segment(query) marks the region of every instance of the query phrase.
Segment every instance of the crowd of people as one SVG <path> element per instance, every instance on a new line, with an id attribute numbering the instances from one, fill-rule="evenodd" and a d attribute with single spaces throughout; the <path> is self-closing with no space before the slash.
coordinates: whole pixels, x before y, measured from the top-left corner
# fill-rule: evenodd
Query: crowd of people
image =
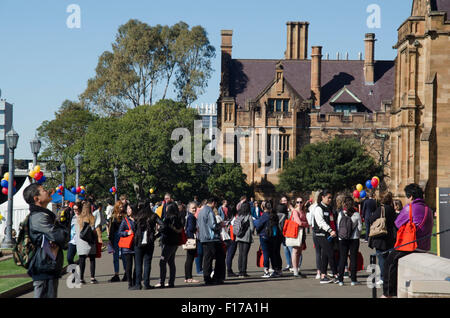
<path id="1" fill-rule="evenodd" d="M 86 259 L 90 261 L 90 284 L 96 284 L 96 260 L 106 248 L 113 256 L 113 275 L 108 282 L 127 281 L 129 290 L 175 287 L 176 268 L 175 256 L 180 246 L 185 250 L 184 282 L 188 284 L 202 283 L 192 275 L 195 262 L 197 275 L 203 276 L 204 285 L 220 285 L 229 277 L 246 278 L 250 276 L 247 272 L 250 248 L 258 236 L 261 253 L 262 278 L 282 277 L 285 272 L 292 272 L 293 277 L 307 278 L 301 270 L 307 235 L 311 230 L 316 257 L 316 278 L 320 284 L 334 283 L 344 287 L 344 276 L 350 277 L 351 286 L 358 285 L 357 272 L 361 264 L 359 249 L 361 242 L 376 250 L 381 271 L 381 278 L 377 283 L 383 286 L 383 297 L 396 296 L 396 265 L 399 258 L 409 253 L 398 251 L 387 252 L 394 247 L 397 231 L 409 218 L 409 204 L 412 205 L 413 220 L 419 224 L 417 235 L 423 237 L 431 233 L 433 216 L 423 199 L 423 192 L 418 185 L 412 184 L 405 188 L 408 205 L 403 208 L 401 201 L 393 201 L 391 192 L 382 193 L 377 199 L 374 191 L 370 191 L 367 199 L 362 202 L 345 193 L 334 196 L 330 190 L 314 191 L 308 199 L 298 197 L 291 201 L 284 195 L 279 201 L 265 200 L 260 202 L 244 196 L 235 204 L 214 198 L 201 201 L 196 197 L 186 205 L 173 199 L 171 194 L 167 193 L 163 201 L 154 204 L 148 200 L 133 205 L 124 194 L 116 203 L 109 201 L 104 207 L 92 198 L 65 205 L 56 217 L 46 209 L 49 202 L 46 191 L 40 185 L 32 184 L 24 192 L 25 199 L 30 205 L 30 211 L 45 212 L 44 220 L 52 224 L 37 229 L 31 225 L 32 239 L 39 241 L 44 236 L 49 240 L 52 247 L 61 250 L 66 247 L 68 264 L 80 264 L 80 283 L 85 284 Z M 31 266 L 29 272 L 35 282 L 35 296 L 56 296 L 57 286 L 55 282 L 61 273 L 54 272 L 41 275 L 38 266 Z M 149 283 L 155 243 L 161 246 L 161 255 L 159 259 L 159 281 L 153 286 Z M 387 235 L 370 237 L 370 226 L 381 217 L 386 218 Z M 430 240 L 422 240 L 419 248 L 426 250 L 430 248 Z M 294 235 L 285 235 L 287 224 L 295 228 Z M 238 251 L 237 272 L 233 272 L 233 261 Z M 102 234 L 106 231 L 109 243 L 103 242 Z M 125 274 L 120 278 L 120 260 Z M 285 256 L 286 268 L 283 264 L 281 249 Z M 365 224 L 365 235 L 361 236 Z"/>

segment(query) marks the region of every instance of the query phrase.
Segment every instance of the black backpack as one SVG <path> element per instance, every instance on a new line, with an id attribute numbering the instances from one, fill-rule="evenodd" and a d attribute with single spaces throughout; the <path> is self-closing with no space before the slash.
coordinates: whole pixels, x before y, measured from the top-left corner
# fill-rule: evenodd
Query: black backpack
<path id="1" fill-rule="evenodd" d="M 245 235 L 250 225 L 250 221 L 248 220 L 245 222 L 241 222 L 238 233 L 237 232 L 237 237 L 239 238 L 243 238 Z"/>
<path id="2" fill-rule="evenodd" d="M 341 211 L 341 219 L 339 223 L 338 236 L 340 239 L 347 240 L 351 239 L 353 231 L 353 223 L 351 217 L 346 215 L 346 214 Z"/>

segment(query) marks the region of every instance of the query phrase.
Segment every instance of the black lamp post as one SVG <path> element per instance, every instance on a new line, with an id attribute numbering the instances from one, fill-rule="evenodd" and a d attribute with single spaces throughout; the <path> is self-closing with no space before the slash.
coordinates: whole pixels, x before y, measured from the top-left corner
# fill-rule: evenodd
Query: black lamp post
<path id="1" fill-rule="evenodd" d="M 119 172 L 119 171 L 117 167 L 115 167 L 113 172 L 114 174 L 115 186 L 116 190 L 115 195 L 115 201 L 116 203 L 118 198 L 116 197 L 118 196 L 117 193 L 117 182 L 118 184 L 117 180 Z"/>
<path id="2" fill-rule="evenodd" d="M 19 135 L 12 128 L 6 135 L 6 143 L 9 150 L 9 169 L 8 192 L 8 214 L 6 230 L 6 236 L 2 244 L 2 248 L 13 248 L 12 233 L 12 225 L 13 205 L 14 171 L 14 151 L 17 146 Z"/>
<path id="3" fill-rule="evenodd" d="M 62 175 L 62 185 L 63 189 L 62 194 L 62 203 L 61 201 L 62 206 L 64 206 L 65 196 L 65 174 L 67 170 L 65 163 L 62 163 L 60 167 Z"/>
<path id="4" fill-rule="evenodd" d="M 36 137 L 30 142 L 31 148 L 31 150 L 33 154 L 33 167 L 36 167 L 37 163 L 37 157 L 41 147 L 41 141 Z M 33 178 L 32 181 L 32 182 L 36 182 Z"/>
<path id="5" fill-rule="evenodd" d="M 82 161 L 82 156 L 79 154 L 78 154 L 74 157 L 74 161 L 76 168 L 76 188 L 78 188 L 79 184 L 79 169 L 81 165 Z M 78 192 L 76 195 L 76 200 L 78 200 Z"/>

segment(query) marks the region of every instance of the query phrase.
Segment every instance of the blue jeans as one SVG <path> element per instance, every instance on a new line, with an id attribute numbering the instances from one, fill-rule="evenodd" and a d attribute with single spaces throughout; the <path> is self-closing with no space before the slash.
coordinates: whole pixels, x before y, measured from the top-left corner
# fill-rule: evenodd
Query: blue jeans
<path id="1" fill-rule="evenodd" d="M 114 250 L 113 255 L 114 272 L 117 273 L 119 273 L 119 255 L 120 249 L 118 245 L 120 238 L 118 231 L 114 236 L 113 249 Z M 124 256 L 122 256 L 122 260 L 124 271 L 126 270 L 126 257 Z"/>
<path id="2" fill-rule="evenodd" d="M 202 245 L 198 240 L 197 243 L 197 255 L 199 255 L 195 258 L 196 268 L 197 274 L 200 274 L 203 270 L 203 249 Z"/>
<path id="3" fill-rule="evenodd" d="M 154 244 L 148 244 L 147 246 L 141 247 L 135 246 L 135 259 L 136 281 L 136 285 L 141 285 L 142 280 L 146 287 L 150 286 L 150 281 L 151 263 L 154 250 Z"/>
<path id="4" fill-rule="evenodd" d="M 232 240 L 229 240 L 228 245 L 226 257 L 226 262 L 228 274 L 232 272 L 232 262 L 236 252 L 237 248 L 237 242 Z"/>
<path id="5" fill-rule="evenodd" d="M 67 256 L 67 260 L 69 265 L 72 264 L 74 264 L 74 258 L 77 252 L 76 245 L 74 244 L 69 243 L 68 245 Z"/>
<path id="6" fill-rule="evenodd" d="M 292 268 L 292 257 L 291 259 L 292 251 L 292 247 L 290 247 L 286 246 L 285 241 L 284 239 L 282 244 L 284 251 L 287 264 L 288 267 L 289 265 L 289 268 Z"/>
<path id="7" fill-rule="evenodd" d="M 377 255 L 378 262 L 380 267 L 381 274 L 381 280 L 385 281 L 384 280 L 384 271 L 385 273 L 384 266 L 385 262 L 389 253 L 387 253 L 383 254 Z M 376 252 L 378 253 L 385 252 L 376 248 Z"/>

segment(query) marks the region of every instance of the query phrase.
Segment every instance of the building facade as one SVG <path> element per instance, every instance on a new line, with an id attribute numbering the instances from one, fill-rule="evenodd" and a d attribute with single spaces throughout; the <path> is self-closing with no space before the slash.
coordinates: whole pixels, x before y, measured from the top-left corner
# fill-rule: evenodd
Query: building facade
<path id="1" fill-rule="evenodd" d="M 295 157 L 306 144 L 331 139 L 336 135 L 360 140 L 372 151 L 379 150 L 373 155 L 384 161 L 390 144 L 386 142 L 389 132 L 391 104 L 394 93 L 394 61 L 375 61 L 375 34 L 371 33 L 367 34 L 361 43 L 365 48 L 365 57 L 354 60 L 336 60 L 322 59 L 322 46 L 312 46 L 311 51 L 311 58 L 308 60 L 308 22 L 287 22 L 287 45 L 283 60 L 236 59 L 232 57 L 232 30 L 223 30 L 221 50 L 222 62 L 220 93 L 218 100 L 218 126 L 222 133 L 219 149 L 223 157 L 240 161 L 247 178 L 247 182 L 254 186 L 255 194 L 258 199 L 274 195 L 274 187 L 278 182 L 278 176 L 286 161 Z M 233 138 L 229 137 L 235 131 Z"/>
<path id="2" fill-rule="evenodd" d="M 9 152 L 8 148 L 6 144 L 6 133 L 10 131 L 12 127 L 13 113 L 13 105 L 9 103 L 4 99 L 0 99 L 0 162 L 1 170 L 2 174 L 8 170 L 9 156 Z"/>
<path id="3" fill-rule="evenodd" d="M 393 48 L 397 50 L 395 85 L 395 93 L 391 113 L 391 124 L 392 132 L 390 141 L 392 150 L 392 162 L 391 171 L 392 185 L 391 189 L 397 197 L 404 198 L 404 187 L 411 182 L 418 183 L 425 191 L 429 206 L 435 207 L 436 197 L 436 187 L 450 187 L 450 181 L 450 31 L 450 0 L 415 0 L 412 5 L 411 16 L 401 24 L 398 30 L 398 41 Z"/>

